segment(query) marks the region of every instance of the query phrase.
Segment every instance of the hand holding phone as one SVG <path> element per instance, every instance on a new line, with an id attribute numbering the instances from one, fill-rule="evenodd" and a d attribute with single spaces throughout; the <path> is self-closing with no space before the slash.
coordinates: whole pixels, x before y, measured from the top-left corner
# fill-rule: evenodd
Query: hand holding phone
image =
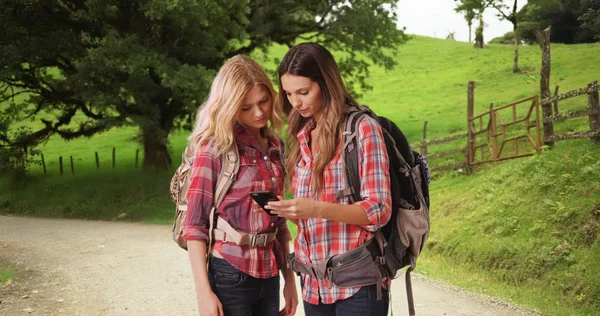
<path id="1" fill-rule="evenodd" d="M 250 195 L 263 210 L 267 213 L 272 216 L 276 216 L 272 214 L 271 214 L 270 210 L 264 208 L 269 201 L 279 201 L 279 198 L 271 191 L 252 191 L 251 190 Z"/>

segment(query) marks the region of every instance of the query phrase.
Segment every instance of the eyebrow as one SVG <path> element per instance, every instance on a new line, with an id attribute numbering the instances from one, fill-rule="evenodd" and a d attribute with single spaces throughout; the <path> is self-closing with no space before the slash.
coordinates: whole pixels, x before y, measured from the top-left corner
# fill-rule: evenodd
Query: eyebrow
<path id="1" fill-rule="evenodd" d="M 266 99 L 269 99 L 270 97 L 270 95 L 268 94 L 264 94 L 266 95 L 262 98 L 260 98 L 258 102 L 260 102 Z M 242 104 L 242 107 L 247 107 L 251 106 L 251 104 Z"/>
<path id="2" fill-rule="evenodd" d="M 311 88 L 309 87 L 302 87 L 298 89 L 294 92 L 298 92 L 302 90 L 307 90 Z M 289 91 L 288 91 L 284 89 L 283 88 L 284 92 L 288 92 L 289 94 Z"/>

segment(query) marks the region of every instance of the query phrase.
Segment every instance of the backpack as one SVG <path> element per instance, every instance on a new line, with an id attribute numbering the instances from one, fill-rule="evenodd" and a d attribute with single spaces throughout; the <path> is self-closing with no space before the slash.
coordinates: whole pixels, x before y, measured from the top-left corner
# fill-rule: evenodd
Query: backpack
<path id="1" fill-rule="evenodd" d="M 383 267 L 382 276 L 392 279 L 396 277 L 397 271 L 404 267 L 408 266 L 405 276 L 410 316 L 415 314 L 410 276 L 410 272 L 415 268 L 417 259 L 429 235 L 430 220 L 429 213 L 429 186 L 430 176 L 428 164 L 424 157 L 410 147 L 406 138 L 395 123 L 384 117 L 378 116 L 366 106 L 349 106 L 347 114 L 344 131 L 344 150 L 343 155 L 346 166 L 347 191 L 350 195 L 352 202 L 360 201 L 360 180 L 358 169 L 357 137 L 360 120 L 366 115 L 378 121 L 382 129 L 389 158 L 389 166 L 392 202 L 392 215 L 388 223 L 376 232 L 376 239 L 377 247 L 367 247 L 375 260 L 379 257 Z"/>
<path id="2" fill-rule="evenodd" d="M 190 143 L 185 149 L 182 155 L 182 163 L 177 169 L 170 182 L 170 194 L 171 198 L 176 205 L 176 213 L 172 230 L 172 236 L 174 241 L 182 248 L 187 250 L 187 242 L 183 237 L 183 226 L 187 209 L 187 195 L 195 151 L 194 146 Z M 213 197 L 213 205 L 210 217 L 209 239 L 213 237 L 214 224 L 216 220 L 214 211 L 221 203 L 223 199 L 236 177 L 239 170 L 239 153 L 236 143 L 226 152 L 221 155 L 222 167 L 216 185 Z M 209 240 L 209 248 L 212 243 Z"/>

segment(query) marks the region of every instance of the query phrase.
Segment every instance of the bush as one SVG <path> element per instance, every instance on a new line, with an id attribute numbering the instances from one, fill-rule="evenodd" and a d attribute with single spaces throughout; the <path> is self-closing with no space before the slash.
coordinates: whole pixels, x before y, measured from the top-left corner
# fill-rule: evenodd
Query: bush
<path id="1" fill-rule="evenodd" d="M 504 44 L 508 45 L 510 44 L 514 44 L 515 37 L 515 33 L 513 32 L 508 32 L 503 35 L 504 36 L 493 38 L 490 42 L 489 40 L 489 44 Z"/>

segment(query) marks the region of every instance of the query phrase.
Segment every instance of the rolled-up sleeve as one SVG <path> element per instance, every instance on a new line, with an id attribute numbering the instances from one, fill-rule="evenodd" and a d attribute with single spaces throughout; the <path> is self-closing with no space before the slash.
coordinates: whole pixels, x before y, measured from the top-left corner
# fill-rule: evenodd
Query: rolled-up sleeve
<path id="1" fill-rule="evenodd" d="M 191 171 L 189 187 L 187 194 L 187 211 L 184 223 L 183 238 L 187 240 L 199 240 L 208 241 L 209 217 L 213 202 L 214 187 L 221 169 L 221 162 L 219 156 L 214 155 L 210 144 L 203 144 L 197 152 L 196 151 Z"/>
<path id="2" fill-rule="evenodd" d="M 363 199 L 355 204 L 363 208 L 367 214 L 370 224 L 362 227 L 370 231 L 375 231 L 384 225 L 390 220 L 391 214 L 391 191 L 389 169 L 389 160 L 382 131 L 380 125 L 373 119 L 369 117 L 365 117 L 359 124 L 358 139 L 358 152 L 359 172 L 361 180 L 360 194 Z"/>

